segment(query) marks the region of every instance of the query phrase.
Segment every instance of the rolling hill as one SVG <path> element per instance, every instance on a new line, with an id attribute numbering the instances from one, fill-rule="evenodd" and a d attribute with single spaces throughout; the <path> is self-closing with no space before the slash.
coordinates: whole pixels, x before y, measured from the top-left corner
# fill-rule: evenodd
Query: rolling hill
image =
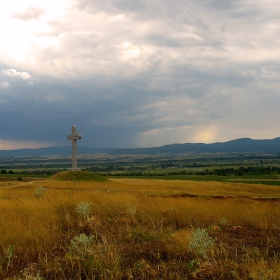
<path id="1" fill-rule="evenodd" d="M 145 148 L 132 148 L 114 149 L 110 148 L 104 149 L 82 147 L 78 147 L 78 154 L 98 154 L 103 153 L 112 155 L 133 154 L 145 155 L 168 154 L 179 154 L 192 152 L 197 153 L 259 153 L 263 154 L 267 153 L 272 154 L 280 154 L 280 137 L 278 137 L 273 139 L 255 140 L 248 138 L 244 138 L 223 142 L 211 143 L 213 144 L 197 143 L 172 144 L 159 147 Z M 34 149 L 1 150 L 0 151 L 0 157 L 30 156 L 45 156 L 52 155 L 71 156 L 71 146 L 65 147 L 53 147 Z"/>

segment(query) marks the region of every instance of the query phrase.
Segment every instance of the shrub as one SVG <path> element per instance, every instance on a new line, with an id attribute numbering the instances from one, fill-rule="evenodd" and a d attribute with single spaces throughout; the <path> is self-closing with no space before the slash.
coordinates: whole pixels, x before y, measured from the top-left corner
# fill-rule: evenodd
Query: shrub
<path id="1" fill-rule="evenodd" d="M 86 202 L 81 202 L 81 203 L 77 205 L 75 209 L 79 215 L 83 217 L 85 219 L 89 219 L 89 215 L 91 211 L 90 208 L 90 204 Z"/>
<path id="2" fill-rule="evenodd" d="M 90 253 L 92 253 L 92 244 L 95 237 L 91 235 L 88 236 L 83 233 L 78 236 L 73 237 L 71 240 L 70 249 L 70 253 L 71 253 L 78 256 L 82 256 L 87 255 Z"/>
<path id="3" fill-rule="evenodd" d="M 42 198 L 43 197 L 46 190 L 47 189 L 41 186 L 40 186 L 36 188 L 34 195 L 36 198 Z"/>
<path id="4" fill-rule="evenodd" d="M 207 258 L 207 252 L 214 247 L 215 244 L 215 240 L 208 235 L 207 229 L 203 228 L 197 228 L 191 232 L 189 247 L 189 251 L 193 252 L 194 253 L 199 256 L 202 256 L 203 258 Z"/>

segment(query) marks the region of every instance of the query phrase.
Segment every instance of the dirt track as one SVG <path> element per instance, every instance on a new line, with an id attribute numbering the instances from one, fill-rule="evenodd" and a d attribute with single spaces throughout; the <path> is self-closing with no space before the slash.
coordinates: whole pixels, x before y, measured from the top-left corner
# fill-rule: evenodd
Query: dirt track
<path id="1" fill-rule="evenodd" d="M 34 181 L 27 182 L 11 181 L 9 182 L 0 182 L 0 189 L 14 188 L 22 186 L 29 185 L 33 184 Z"/>

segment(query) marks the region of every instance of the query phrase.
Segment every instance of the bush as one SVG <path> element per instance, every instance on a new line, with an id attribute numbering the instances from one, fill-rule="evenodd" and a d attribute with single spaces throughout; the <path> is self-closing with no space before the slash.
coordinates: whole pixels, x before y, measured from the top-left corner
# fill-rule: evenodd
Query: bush
<path id="1" fill-rule="evenodd" d="M 89 219 L 89 215 L 91 211 L 90 208 L 90 204 L 86 202 L 81 202 L 81 203 L 77 205 L 75 209 L 79 215 L 83 217 L 85 219 Z"/>
<path id="2" fill-rule="evenodd" d="M 34 195 L 36 198 L 42 198 L 43 197 L 46 190 L 47 189 L 41 186 L 40 186 L 36 188 Z"/>
<path id="3" fill-rule="evenodd" d="M 92 244 L 95 237 L 91 235 L 88 236 L 83 233 L 78 236 L 76 236 L 71 239 L 70 250 L 71 254 L 73 254 L 81 257 L 88 254 L 92 253 Z"/>
<path id="4" fill-rule="evenodd" d="M 206 258 L 208 257 L 207 254 L 209 250 L 213 248 L 215 244 L 215 240 L 208 235 L 207 229 L 203 228 L 197 228 L 191 232 L 189 247 L 189 251 L 190 251 L 201 257 Z"/>

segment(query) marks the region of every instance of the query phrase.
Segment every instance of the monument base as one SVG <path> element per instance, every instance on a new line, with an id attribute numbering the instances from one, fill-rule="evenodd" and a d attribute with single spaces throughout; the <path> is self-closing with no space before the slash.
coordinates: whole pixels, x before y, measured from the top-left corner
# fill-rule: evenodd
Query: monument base
<path id="1" fill-rule="evenodd" d="M 67 170 L 72 171 L 81 171 L 81 168 L 70 168 Z"/>

